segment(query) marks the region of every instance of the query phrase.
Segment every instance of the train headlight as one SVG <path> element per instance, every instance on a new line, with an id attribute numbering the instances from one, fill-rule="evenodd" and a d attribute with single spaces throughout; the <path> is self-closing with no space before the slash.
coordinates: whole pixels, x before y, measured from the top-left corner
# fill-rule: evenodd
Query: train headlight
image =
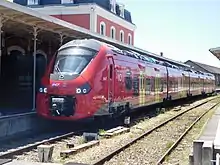
<path id="1" fill-rule="evenodd" d="M 42 93 L 43 93 L 43 88 L 39 88 L 39 92 Z"/>
<path id="2" fill-rule="evenodd" d="M 42 93 L 47 93 L 47 88 L 45 88 L 41 87 L 40 89 L 39 87 L 39 92 Z"/>
<path id="3" fill-rule="evenodd" d="M 86 83 L 80 87 L 76 88 L 76 94 L 86 94 L 90 92 L 91 88 L 89 84 L 87 83 Z"/>

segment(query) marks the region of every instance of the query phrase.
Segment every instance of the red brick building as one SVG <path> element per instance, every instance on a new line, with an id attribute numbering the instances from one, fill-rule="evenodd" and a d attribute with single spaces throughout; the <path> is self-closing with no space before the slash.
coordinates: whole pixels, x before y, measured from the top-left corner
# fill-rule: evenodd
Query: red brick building
<path id="1" fill-rule="evenodd" d="M 136 27 L 132 22 L 125 19 L 125 16 L 124 11 L 125 13 L 124 5 L 121 5 L 117 4 L 118 9 L 119 13 L 117 12 L 116 14 L 116 5 L 114 1 L 111 1 L 110 2 L 110 10 L 108 10 L 95 3 L 89 4 L 89 3 L 69 5 L 62 5 L 50 6 L 52 5 L 38 6 L 34 7 L 33 9 L 66 21 L 82 27 L 92 31 L 111 38 L 122 42 L 128 44 L 133 45 L 134 43 L 134 34 Z M 112 5 L 111 2 L 113 3 Z"/>

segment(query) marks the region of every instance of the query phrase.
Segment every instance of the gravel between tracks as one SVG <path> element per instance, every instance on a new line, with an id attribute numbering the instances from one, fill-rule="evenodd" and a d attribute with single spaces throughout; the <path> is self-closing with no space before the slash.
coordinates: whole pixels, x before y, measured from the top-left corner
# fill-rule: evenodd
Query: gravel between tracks
<path id="1" fill-rule="evenodd" d="M 149 135 L 142 139 L 119 154 L 115 156 L 109 161 L 104 164 L 107 165 L 125 165 L 123 164 L 129 165 L 127 164 L 136 165 L 155 165 L 156 163 L 159 159 L 165 152 L 179 137 L 191 124 L 194 120 L 200 116 L 204 111 L 213 105 L 208 103 L 200 107 L 187 112 L 169 123 L 153 132 Z"/>
<path id="2" fill-rule="evenodd" d="M 203 129 L 206 124 L 210 118 L 211 118 L 215 111 L 218 107 L 215 107 L 202 117 L 203 118 L 199 120 L 181 141 L 175 149 L 171 153 L 166 159 L 163 163 L 163 165 L 169 165 L 174 164 L 187 165 L 189 164 L 189 155 L 193 146 L 193 141 L 199 137 L 203 131 Z M 218 101 L 220 101 L 219 99 Z"/>
<path id="3" fill-rule="evenodd" d="M 143 133 L 143 130 L 147 130 L 155 126 L 180 112 L 190 107 L 188 106 L 186 107 L 181 107 L 183 108 L 179 111 L 168 111 L 163 114 L 159 114 L 158 116 L 148 119 L 146 119 L 136 125 L 132 127 L 130 132 L 125 134 L 120 135 L 109 139 L 101 139 L 100 141 L 100 145 L 98 146 L 93 147 L 84 151 L 71 156 L 68 158 L 64 160 L 59 157 L 59 152 L 66 148 L 66 141 L 70 141 L 71 140 L 62 141 L 58 143 L 54 144 L 53 162 L 58 162 L 65 163 L 70 161 L 72 162 L 85 163 L 89 164 L 93 163 L 99 159 L 117 148 L 130 141 L 142 133 Z M 16 159 L 20 160 L 24 160 L 34 162 L 38 160 L 38 158 L 36 150 L 33 150 L 22 155 L 16 156 Z M 205 100 L 201 100 L 193 103 L 191 106 L 196 105 L 204 101 Z"/>

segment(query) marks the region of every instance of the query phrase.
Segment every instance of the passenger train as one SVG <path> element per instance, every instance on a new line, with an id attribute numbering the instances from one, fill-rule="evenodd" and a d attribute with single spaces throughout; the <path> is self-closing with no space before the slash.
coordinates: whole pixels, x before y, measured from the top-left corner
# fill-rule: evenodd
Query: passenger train
<path id="1" fill-rule="evenodd" d="M 121 50 L 114 46 L 92 39 L 86 39 L 82 40 L 74 40 L 67 43 L 60 47 L 51 61 L 45 74 L 41 82 L 41 86 L 37 98 L 37 113 L 44 118 L 56 120 L 68 120 L 72 121 L 109 115 L 109 116 L 120 115 L 136 109 L 137 107 L 146 106 L 167 101 L 198 95 L 212 93 L 215 89 L 215 78 L 213 75 L 196 71 L 191 68 L 182 68 L 165 61 L 160 61 L 150 57 L 145 54 L 140 54 L 131 50 Z"/>

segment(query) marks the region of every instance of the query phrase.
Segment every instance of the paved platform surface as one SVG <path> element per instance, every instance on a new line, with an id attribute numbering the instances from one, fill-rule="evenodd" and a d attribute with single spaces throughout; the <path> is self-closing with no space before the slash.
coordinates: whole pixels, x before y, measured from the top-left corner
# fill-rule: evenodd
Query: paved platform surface
<path id="1" fill-rule="evenodd" d="M 210 141 L 214 141 L 215 139 L 218 127 L 218 124 L 220 120 L 220 107 L 218 107 L 215 112 L 206 125 L 201 136 L 200 135 L 199 140 Z"/>

